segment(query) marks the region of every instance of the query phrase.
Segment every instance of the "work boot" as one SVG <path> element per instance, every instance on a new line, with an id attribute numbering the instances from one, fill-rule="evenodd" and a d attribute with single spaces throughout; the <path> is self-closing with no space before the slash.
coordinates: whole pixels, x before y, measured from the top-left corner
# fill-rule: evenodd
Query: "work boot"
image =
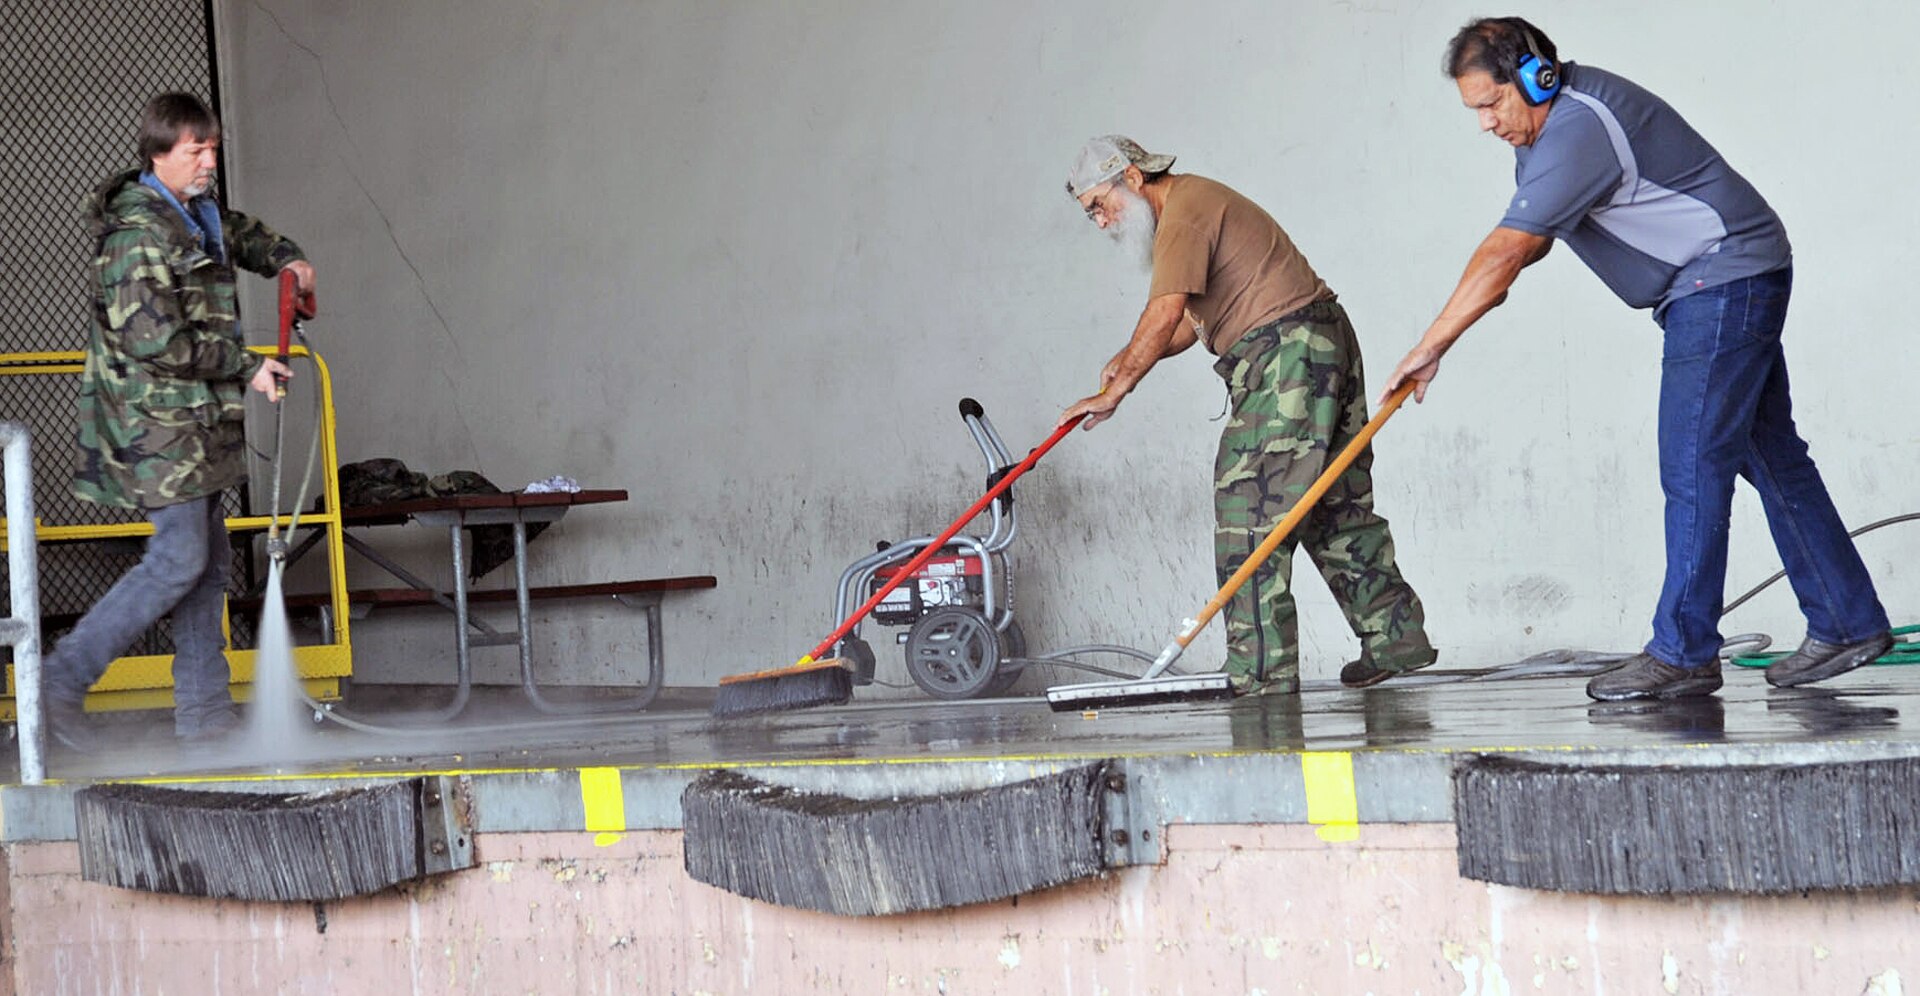
<path id="1" fill-rule="evenodd" d="M 1865 640 L 1850 644 L 1830 644 L 1808 637 L 1797 651 L 1770 664 L 1765 671 L 1766 682 L 1776 687 L 1793 687 L 1821 681 L 1840 675 L 1868 663 L 1889 651 L 1895 643 L 1891 633 L 1882 633 Z"/>
<path id="2" fill-rule="evenodd" d="M 1363 649 L 1360 659 L 1346 664 L 1339 675 L 1341 683 L 1350 688 L 1363 688 L 1378 684 L 1398 675 L 1405 674 L 1429 666 L 1437 660 L 1438 652 L 1432 652 L 1422 661 L 1407 667 L 1392 669 L 1379 667 L 1373 661 L 1369 652 Z"/>
<path id="3" fill-rule="evenodd" d="M 1261 695 L 1289 695 L 1298 694 L 1300 687 L 1297 674 L 1271 675 L 1256 678 L 1252 673 L 1228 670 L 1228 674 L 1234 698 Z"/>
<path id="4" fill-rule="evenodd" d="M 1585 689 L 1591 698 L 1603 701 L 1620 701 L 1634 699 L 1667 699 L 1707 695 L 1722 687 L 1721 665 L 1718 659 L 1696 668 L 1677 668 L 1644 652 L 1628 659 L 1618 667 L 1593 678 Z"/>
<path id="5" fill-rule="evenodd" d="M 84 699 L 74 700 L 54 694 L 49 690 L 43 690 L 42 701 L 44 719 L 49 736 L 67 749 L 82 753 L 89 753 L 96 744 L 90 722 L 84 710 Z"/>

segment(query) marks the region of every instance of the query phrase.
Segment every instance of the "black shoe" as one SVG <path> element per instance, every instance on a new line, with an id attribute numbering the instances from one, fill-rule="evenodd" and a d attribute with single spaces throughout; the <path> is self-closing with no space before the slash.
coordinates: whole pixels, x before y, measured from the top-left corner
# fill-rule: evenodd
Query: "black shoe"
<path id="1" fill-rule="evenodd" d="M 91 724 L 85 713 L 83 700 L 73 701 L 43 692 L 42 702 L 44 718 L 48 734 L 57 742 L 68 749 L 82 753 L 91 752 L 95 745 Z"/>
<path id="2" fill-rule="evenodd" d="M 1408 673 L 1430 665 L 1437 660 L 1438 654 L 1434 653 L 1424 661 L 1411 667 L 1395 670 L 1385 669 L 1375 665 L 1369 654 L 1363 651 L 1360 659 L 1347 664 L 1340 673 L 1340 680 L 1343 685 L 1352 688 L 1363 688 L 1378 684 L 1396 676 Z"/>
<path id="3" fill-rule="evenodd" d="M 1705 665 L 1691 669 L 1672 666 L 1646 653 L 1642 653 L 1630 658 L 1616 668 L 1591 679 L 1585 690 L 1591 698 L 1602 701 L 1621 701 L 1635 699 L 1666 699 L 1708 695 L 1722 687 L 1721 665 L 1717 659 Z"/>
<path id="4" fill-rule="evenodd" d="M 1380 683 L 1394 676 L 1396 672 L 1389 671 L 1376 666 L 1364 655 L 1360 659 L 1349 663 L 1343 667 L 1339 677 L 1342 684 L 1350 688 L 1364 688 Z"/>
<path id="5" fill-rule="evenodd" d="M 1777 687 L 1794 687 L 1832 678 L 1868 663 L 1889 651 L 1894 643 L 1891 633 L 1883 633 L 1853 644 L 1829 644 L 1808 637 L 1796 652 L 1769 665 L 1764 674 L 1768 683 Z"/>
<path id="6" fill-rule="evenodd" d="M 1297 675 L 1290 675 L 1257 679 L 1250 675 L 1229 673 L 1230 684 L 1234 698 L 1270 695 L 1297 695 L 1301 689 Z"/>

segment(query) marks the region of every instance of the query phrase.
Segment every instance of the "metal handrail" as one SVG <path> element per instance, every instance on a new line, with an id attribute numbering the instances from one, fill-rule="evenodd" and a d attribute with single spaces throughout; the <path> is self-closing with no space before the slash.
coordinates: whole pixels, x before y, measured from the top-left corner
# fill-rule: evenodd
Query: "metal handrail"
<path id="1" fill-rule="evenodd" d="M 45 779 L 45 737 L 41 702 L 41 663 L 37 540 L 32 489 L 30 432 L 25 425 L 0 421 L 0 445 L 5 445 L 0 474 L 4 481 L 6 521 L 15 527 L 7 548 L 12 616 L 0 620 L 0 643 L 13 647 L 15 689 L 21 775 L 24 785 L 40 785 Z"/>
<path id="2" fill-rule="evenodd" d="M 324 495 L 323 511 L 308 510 L 297 514 L 303 531 L 311 527 L 326 538 L 328 604 L 322 611 L 323 627 L 330 630 L 319 643 L 303 643 L 293 649 L 301 680 L 339 679 L 351 675 L 351 641 L 344 548 L 344 526 L 340 519 L 337 474 L 326 472 L 315 475 Z M 148 695 L 153 690 L 170 688 L 170 655 L 137 655 L 115 659 L 90 693 Z M 304 346 L 295 346 L 289 355 L 312 364 L 321 447 L 319 467 L 330 468 L 340 466 L 334 430 L 336 420 L 330 371 L 323 357 Z M 42 545 L 90 540 L 143 538 L 152 535 L 153 524 L 143 517 L 137 521 L 56 524 L 36 523 L 34 533 Z M 83 369 L 84 352 L 0 353 L 0 389 L 9 377 L 79 374 Z M 282 515 L 246 514 L 227 518 L 228 530 L 237 533 L 264 529 L 277 520 L 285 529 L 292 514 L 284 509 Z M 226 653 L 236 676 L 248 681 L 257 651 L 228 649 Z M 26 706 L 15 696 L 11 702 L 0 688 L 0 713 Z M 278 350 L 273 346 L 248 347 L 257 354 L 272 355 Z M 7 531 L 0 525 L 0 545 L 5 543 Z M 164 701 L 149 699 L 150 704 L 165 705 Z"/>

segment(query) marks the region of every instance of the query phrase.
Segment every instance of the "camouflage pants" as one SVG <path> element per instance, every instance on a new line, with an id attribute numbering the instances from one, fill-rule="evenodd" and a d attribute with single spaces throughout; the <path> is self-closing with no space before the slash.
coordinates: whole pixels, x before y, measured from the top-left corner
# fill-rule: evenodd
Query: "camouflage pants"
<path id="1" fill-rule="evenodd" d="M 1232 408 L 1216 461 L 1216 559 L 1219 580 L 1223 585 L 1307 490 L 1332 459 L 1364 426 L 1368 417 L 1360 352 L 1344 309 L 1335 302 L 1319 302 L 1251 331 L 1229 348 L 1214 366 L 1228 384 Z M 1241 687 L 1297 684 L 1299 661 L 1296 607 L 1290 591 L 1294 547 L 1305 547 L 1375 666 L 1402 671 L 1428 664 L 1436 657 L 1425 633 L 1422 603 L 1397 569 L 1388 522 L 1374 512 L 1370 449 L 1357 458 L 1268 561 L 1250 577 L 1226 606 L 1227 671 Z"/>

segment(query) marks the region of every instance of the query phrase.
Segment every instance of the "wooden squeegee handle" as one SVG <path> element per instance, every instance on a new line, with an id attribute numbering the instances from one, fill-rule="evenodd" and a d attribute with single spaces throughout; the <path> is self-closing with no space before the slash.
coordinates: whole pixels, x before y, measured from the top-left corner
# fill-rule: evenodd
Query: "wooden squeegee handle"
<path id="1" fill-rule="evenodd" d="M 1057 427 L 1049 437 L 1006 473 L 943 532 L 903 565 L 864 603 L 855 610 L 805 657 L 803 661 L 819 660 L 863 618 L 889 594 L 934 556 L 968 523 L 1011 486 L 1013 482 L 1029 470 L 1087 416 L 1080 415 Z"/>
<path id="2" fill-rule="evenodd" d="M 1413 392 L 1416 383 L 1410 379 L 1388 397 L 1381 408 L 1343 449 L 1212 598 L 1173 641 L 1178 648 L 1184 649 L 1291 533 L 1368 445 L 1376 433 Z"/>

